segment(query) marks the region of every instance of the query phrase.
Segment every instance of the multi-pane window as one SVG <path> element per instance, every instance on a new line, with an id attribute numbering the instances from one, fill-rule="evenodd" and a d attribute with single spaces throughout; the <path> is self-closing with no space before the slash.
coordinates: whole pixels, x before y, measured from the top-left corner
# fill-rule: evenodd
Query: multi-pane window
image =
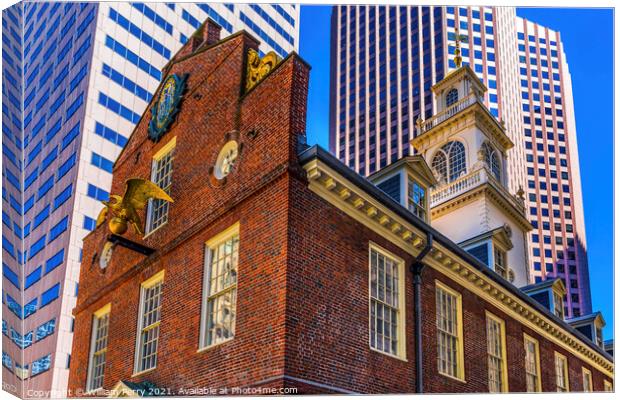
<path id="1" fill-rule="evenodd" d="M 486 322 L 487 340 L 488 372 L 489 391 L 493 393 L 498 392 L 503 392 L 507 391 L 507 371 L 506 362 L 505 331 L 504 322 L 500 319 L 487 312 Z"/>
<path id="2" fill-rule="evenodd" d="M 206 278 L 204 291 L 205 295 L 205 310 L 203 320 L 202 346 L 206 347 L 218 344 L 233 338 L 235 334 L 236 310 L 237 282 L 239 254 L 239 224 L 235 225 L 218 235 L 207 243 Z"/>
<path id="3" fill-rule="evenodd" d="M 163 286 L 164 270 L 141 284 L 141 294 L 138 337 L 136 355 L 135 372 L 141 372 L 155 368 L 157 364 L 157 353 L 160 325 L 162 288 Z"/>
<path id="4" fill-rule="evenodd" d="M 404 357 L 404 337 L 402 337 L 404 325 L 402 302 L 402 275 L 403 263 L 395 257 L 375 246 L 371 246 L 370 251 L 369 269 L 370 277 L 370 336 L 370 348 L 396 356 Z"/>
<path id="5" fill-rule="evenodd" d="M 591 371 L 587 369 L 582 367 L 583 390 L 583 392 L 593 392 L 592 377 Z"/>
<path id="6" fill-rule="evenodd" d="M 108 305 L 94 313 L 93 318 L 91 344 L 87 386 L 87 390 L 93 390 L 103 387 L 103 382 L 107 349 L 110 306 Z"/>
<path id="7" fill-rule="evenodd" d="M 458 100 L 458 90 L 453 88 L 454 89 L 449 90 L 446 96 L 446 107 L 448 107 L 457 102 Z"/>
<path id="8" fill-rule="evenodd" d="M 559 353 L 555 353 L 555 364 L 556 386 L 558 392 L 568 392 L 569 388 L 568 375 L 568 369 L 567 358 Z"/>
<path id="9" fill-rule="evenodd" d="M 603 343 L 602 328 L 598 327 L 595 328 L 596 338 L 596 343 L 599 347 L 603 347 Z"/>
<path id="10" fill-rule="evenodd" d="M 455 141 L 451 141 L 441 147 L 437 152 L 433 158 L 432 167 L 442 180 L 448 182 L 454 181 L 466 173 L 466 162 L 465 147 L 461 142 Z"/>
<path id="11" fill-rule="evenodd" d="M 426 192 L 423 186 L 422 186 L 416 181 L 409 176 L 408 195 L 408 206 L 409 210 L 421 219 L 426 221 Z"/>
<path id="12" fill-rule="evenodd" d="M 159 152 L 153 159 L 152 172 L 152 181 L 167 193 L 170 194 L 172 179 L 175 139 L 172 139 L 170 143 Z M 147 222 L 146 233 L 152 232 L 167 222 L 168 218 L 169 203 L 167 201 L 158 199 L 151 199 L 149 203 L 147 215 Z"/>
<path id="13" fill-rule="evenodd" d="M 506 252 L 497 246 L 494 246 L 494 267 L 496 272 L 503 277 L 507 278 L 506 256 Z"/>
<path id="14" fill-rule="evenodd" d="M 560 318 L 563 319 L 564 317 L 564 313 L 563 300 L 562 296 L 558 293 L 554 291 L 553 294 L 554 310 L 554 314 Z"/>
<path id="15" fill-rule="evenodd" d="M 490 170 L 497 180 L 501 180 L 501 170 L 500 157 L 498 156 L 498 152 L 493 149 L 486 141 L 482 146 L 481 149 L 483 152 L 485 162 Z"/>
<path id="16" fill-rule="evenodd" d="M 464 379 L 463 360 L 463 333 L 461 309 L 461 295 L 436 281 L 436 317 L 438 348 L 438 369 L 440 373 L 459 379 Z"/>
<path id="17" fill-rule="evenodd" d="M 538 341 L 526 335 L 524 337 L 525 359 L 526 388 L 527 392 L 537 392 L 541 391 L 541 377 L 540 372 L 539 349 Z"/>

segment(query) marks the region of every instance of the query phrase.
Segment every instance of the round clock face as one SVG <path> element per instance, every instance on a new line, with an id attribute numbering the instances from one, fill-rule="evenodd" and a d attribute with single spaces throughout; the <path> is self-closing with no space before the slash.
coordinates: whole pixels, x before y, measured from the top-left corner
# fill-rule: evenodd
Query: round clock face
<path id="1" fill-rule="evenodd" d="M 172 109 L 174 97 L 176 90 L 176 80 L 171 75 L 166 82 L 160 94 L 157 107 L 157 115 L 156 120 L 158 128 L 159 127 L 163 126 Z"/>
<path id="2" fill-rule="evenodd" d="M 105 269 L 108 265 L 111 259 L 113 253 L 114 245 L 112 242 L 106 242 L 103 247 L 99 260 L 99 265 L 101 269 Z"/>
<path id="3" fill-rule="evenodd" d="M 237 142 L 233 140 L 226 143 L 220 152 L 217 159 L 216 164 L 214 171 L 214 174 L 217 179 L 222 179 L 228 175 L 232 170 L 237 160 L 239 153 L 238 146 Z"/>

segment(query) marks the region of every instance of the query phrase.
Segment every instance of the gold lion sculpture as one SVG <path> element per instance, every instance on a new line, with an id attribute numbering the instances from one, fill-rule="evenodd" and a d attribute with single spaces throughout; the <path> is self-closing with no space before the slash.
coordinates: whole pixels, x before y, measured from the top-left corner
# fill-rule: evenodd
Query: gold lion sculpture
<path id="1" fill-rule="evenodd" d="M 111 201 L 101 201 L 105 206 L 99 214 L 96 224 L 98 228 L 106 220 L 109 209 L 113 216 L 110 220 L 109 225 L 110 231 L 115 234 L 122 235 L 127 232 L 129 222 L 138 234 L 144 234 L 140 228 L 141 224 L 140 218 L 137 211 L 143 209 L 150 199 L 157 199 L 172 202 L 174 201 L 167 193 L 154 183 L 148 180 L 137 178 L 133 178 L 126 181 L 126 189 L 123 196 L 115 195 L 111 195 Z"/>

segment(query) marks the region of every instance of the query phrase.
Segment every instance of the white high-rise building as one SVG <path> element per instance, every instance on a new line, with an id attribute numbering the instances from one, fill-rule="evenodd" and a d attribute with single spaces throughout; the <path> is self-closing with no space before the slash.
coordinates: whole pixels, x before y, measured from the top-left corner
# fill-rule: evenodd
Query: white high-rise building
<path id="1" fill-rule="evenodd" d="M 82 240 L 94 227 L 97 214 L 102 208 L 100 201 L 108 198 L 113 164 L 160 82 L 161 69 L 208 16 L 222 26 L 222 38 L 243 28 L 257 37 L 262 52 L 275 51 L 280 57 L 298 48 L 299 24 L 299 7 L 292 5 L 253 5 L 190 3 L 133 3 L 111 2 L 91 3 L 29 2 L 25 1 L 3 11 L 3 342 L 4 389 L 21 396 L 64 397 L 68 376 L 73 328 L 72 315 L 78 287 Z"/>

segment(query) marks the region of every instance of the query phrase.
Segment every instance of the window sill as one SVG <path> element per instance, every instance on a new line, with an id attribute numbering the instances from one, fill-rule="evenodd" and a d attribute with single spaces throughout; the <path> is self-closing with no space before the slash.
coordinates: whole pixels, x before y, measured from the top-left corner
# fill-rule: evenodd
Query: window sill
<path id="1" fill-rule="evenodd" d="M 402 356 L 396 355 L 389 353 L 376 349 L 369 345 L 369 349 L 374 352 L 378 353 L 382 355 L 390 357 L 403 362 L 408 362 L 407 358 Z"/>
<path id="2" fill-rule="evenodd" d="M 156 369 L 157 368 L 156 366 L 142 371 L 136 372 L 135 372 L 131 375 L 132 379 L 134 377 L 140 376 L 147 373 L 152 371 Z"/>
<path id="3" fill-rule="evenodd" d="M 441 372 L 438 372 L 438 374 L 444 377 L 449 378 L 453 380 L 457 381 L 461 383 L 466 383 L 468 382 L 464 379 L 457 377 L 452 376 Z"/>
<path id="4" fill-rule="evenodd" d="M 144 234 L 143 239 L 144 240 L 146 239 L 159 230 L 163 227 L 167 225 L 168 222 L 167 222 L 165 223 L 164 223 L 153 230 L 149 231 L 149 232 Z"/>
<path id="5" fill-rule="evenodd" d="M 197 351 L 197 353 L 201 353 L 217 347 L 221 345 L 225 344 L 232 341 L 235 338 L 233 337 L 232 337 L 221 342 L 207 346 L 199 348 Z"/>

